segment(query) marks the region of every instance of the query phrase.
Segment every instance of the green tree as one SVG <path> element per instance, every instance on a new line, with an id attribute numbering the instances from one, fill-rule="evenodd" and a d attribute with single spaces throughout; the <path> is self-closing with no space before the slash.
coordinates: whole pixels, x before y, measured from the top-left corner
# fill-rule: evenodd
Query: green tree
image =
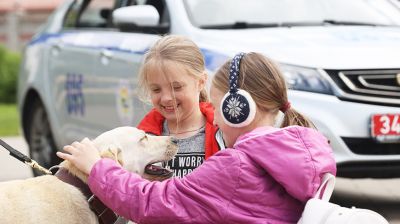
<path id="1" fill-rule="evenodd" d="M 7 50 L 2 46 L 0 46 L 0 103 L 16 103 L 16 97 L 17 83 L 18 73 L 20 62 L 20 54 L 11 52 Z"/>

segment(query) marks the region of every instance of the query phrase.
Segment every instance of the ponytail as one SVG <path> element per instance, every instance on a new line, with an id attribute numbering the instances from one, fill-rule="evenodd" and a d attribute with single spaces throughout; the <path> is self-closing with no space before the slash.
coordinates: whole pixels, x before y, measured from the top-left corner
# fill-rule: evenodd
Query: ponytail
<path id="1" fill-rule="evenodd" d="M 310 120 L 300 113 L 291 107 L 284 112 L 284 119 L 282 123 L 281 127 L 285 127 L 293 125 L 296 125 L 305 127 L 312 128 L 316 129 L 315 125 L 313 124 L 311 120 Z"/>

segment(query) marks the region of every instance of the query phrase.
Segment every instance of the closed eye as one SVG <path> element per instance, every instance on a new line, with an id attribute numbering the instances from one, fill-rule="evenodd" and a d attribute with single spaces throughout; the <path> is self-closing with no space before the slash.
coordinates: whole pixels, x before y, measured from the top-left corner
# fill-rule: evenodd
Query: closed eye
<path id="1" fill-rule="evenodd" d="M 159 88 L 155 89 L 151 89 L 152 92 L 155 93 L 160 93 L 161 91 L 161 89 L 157 89 Z"/>
<path id="2" fill-rule="evenodd" d="M 178 91 L 182 89 L 184 87 L 180 86 L 175 86 L 173 87 L 175 91 Z"/>
<path id="3" fill-rule="evenodd" d="M 186 84 L 183 84 L 179 82 L 173 82 L 171 85 L 174 91 L 178 91 L 182 90 L 185 85 Z"/>

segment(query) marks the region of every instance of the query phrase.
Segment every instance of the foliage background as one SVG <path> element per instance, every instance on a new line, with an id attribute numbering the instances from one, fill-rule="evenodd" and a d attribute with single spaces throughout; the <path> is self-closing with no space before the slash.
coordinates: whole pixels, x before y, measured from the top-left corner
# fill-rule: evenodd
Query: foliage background
<path id="1" fill-rule="evenodd" d="M 20 62 L 20 54 L 8 51 L 7 49 L 0 45 L 0 136 L 19 135 L 19 124 L 18 113 L 16 105 L 16 99 L 17 85 L 18 73 Z"/>
<path id="2" fill-rule="evenodd" d="M 0 104 L 0 136 L 14 136 L 19 135 L 19 120 L 16 105 L 14 104 Z"/>
<path id="3" fill-rule="evenodd" d="M 7 50 L 2 46 L 0 46 L 0 103 L 16 103 L 16 95 L 17 81 L 18 73 L 20 62 L 20 54 L 18 53 L 11 52 Z"/>

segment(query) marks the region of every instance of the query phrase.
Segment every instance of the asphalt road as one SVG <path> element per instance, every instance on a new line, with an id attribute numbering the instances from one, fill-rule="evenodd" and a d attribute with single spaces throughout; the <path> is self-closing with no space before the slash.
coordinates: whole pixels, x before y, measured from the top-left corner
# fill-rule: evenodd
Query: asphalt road
<path id="1" fill-rule="evenodd" d="M 342 206 L 349 207 L 353 206 L 361 208 L 366 208 L 371 209 L 381 214 L 389 220 L 390 224 L 400 224 L 400 178 L 383 180 L 379 179 L 353 179 L 337 178 L 335 189 L 333 196 L 332 201 Z M 7 151 L 0 148 L 0 164 L 1 168 L 0 175 L 0 182 L 10 180 L 27 178 L 32 177 L 31 169 L 26 165 L 8 155 Z M 21 137 L 6 137 L 2 139 L 15 148 L 28 155 L 27 145 Z"/>
<path id="2" fill-rule="evenodd" d="M 0 146 L 0 181 L 3 181 L 17 179 L 22 179 L 32 177 L 32 173 L 30 167 L 29 167 L 23 163 L 11 156 L 9 154 L 7 150 Z M 28 156 L 29 156 L 28 150 L 28 146 L 22 137 L 2 137 L 1 139 L 16 149 Z"/>

